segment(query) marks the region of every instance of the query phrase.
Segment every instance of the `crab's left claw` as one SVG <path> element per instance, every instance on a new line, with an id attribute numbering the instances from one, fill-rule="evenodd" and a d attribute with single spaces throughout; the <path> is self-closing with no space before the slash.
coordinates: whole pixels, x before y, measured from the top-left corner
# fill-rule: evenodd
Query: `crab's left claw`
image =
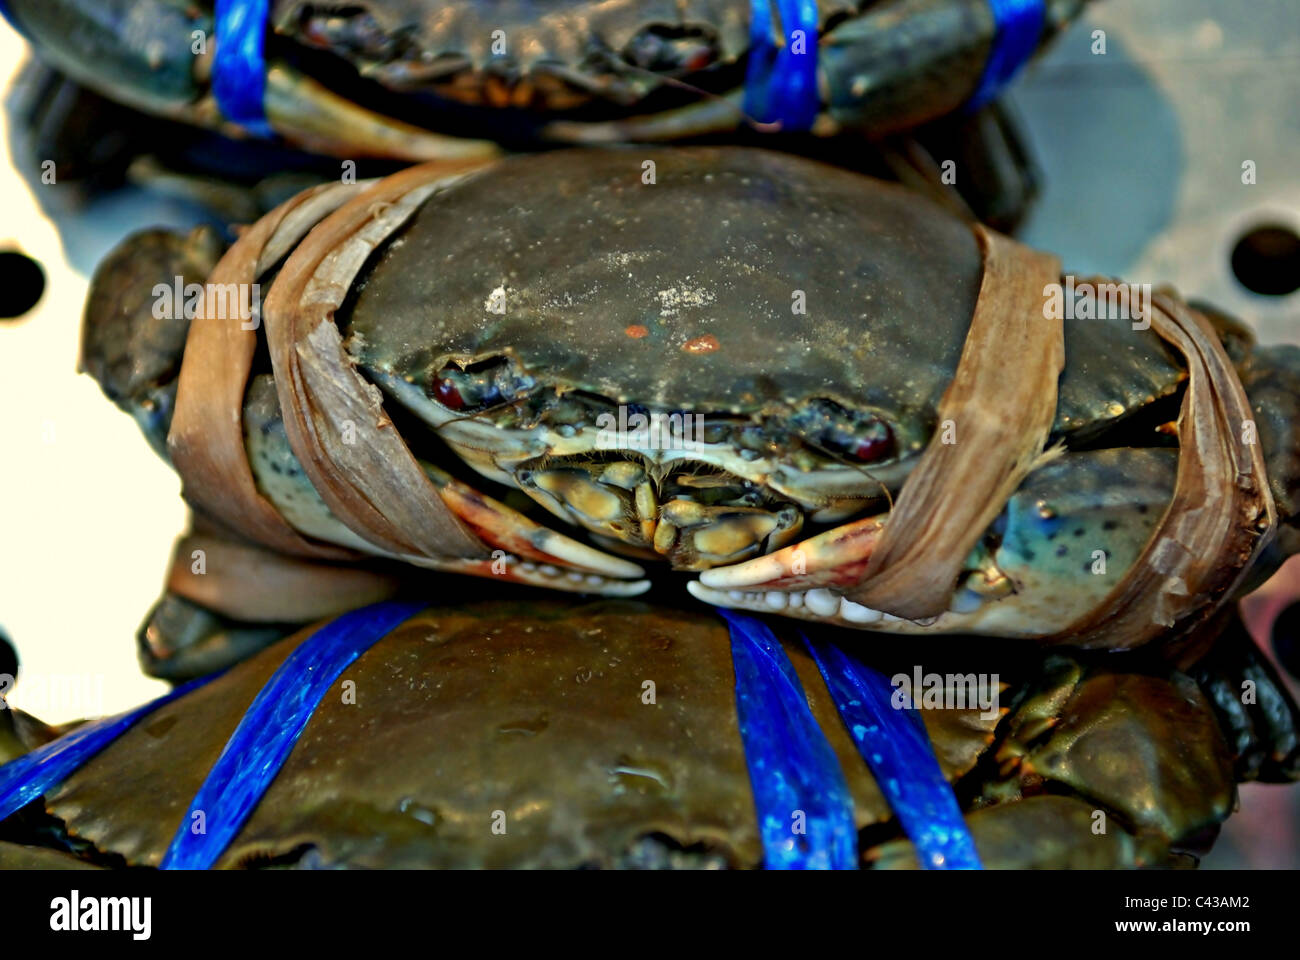
<path id="1" fill-rule="evenodd" d="M 840 592 L 860 582 L 885 524 L 886 514 L 855 520 L 778 551 L 739 564 L 702 571 L 698 581 L 688 583 L 688 590 L 698 599 L 718 606 L 782 613 L 792 617 L 861 626 L 890 616 L 841 597 Z"/>
<path id="2" fill-rule="evenodd" d="M 886 514 L 856 520 L 769 554 L 738 564 L 702 571 L 700 582 L 703 586 L 726 589 L 754 588 L 758 589 L 797 590 L 815 587 L 849 587 L 860 582 L 883 528 Z"/>

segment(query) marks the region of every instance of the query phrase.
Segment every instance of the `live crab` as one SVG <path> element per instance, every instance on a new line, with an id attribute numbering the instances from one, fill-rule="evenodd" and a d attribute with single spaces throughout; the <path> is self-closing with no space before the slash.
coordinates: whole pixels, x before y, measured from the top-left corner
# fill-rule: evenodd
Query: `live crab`
<path id="1" fill-rule="evenodd" d="M 740 734 L 726 627 L 715 615 L 624 600 L 573 601 L 540 595 L 435 605 L 396 628 L 344 675 L 357 697 L 326 696 L 277 777 L 215 866 L 251 868 L 605 867 L 710 869 L 761 865 L 760 829 Z M 1134 653 L 1102 655 L 935 645 L 925 652 L 926 669 L 1000 673 L 995 710 L 974 706 L 919 711 L 943 774 L 952 783 L 985 868 L 1111 868 L 1192 865 L 1234 807 L 1235 781 L 1260 774 L 1258 744 L 1226 737 L 1206 694 L 1231 687 L 1244 668 L 1267 698 L 1278 688 L 1245 646 L 1233 641 L 1194 678 Z M 158 866 L 189 804 L 257 690 L 303 639 L 301 634 L 264 650 L 199 690 L 161 708 L 0 828 L 0 867 Z M 779 627 L 783 645 L 852 796 L 859 863 L 877 868 L 917 868 L 919 859 L 862 759 L 797 631 L 789 621 Z M 19 711 L 0 712 L 0 763 L 22 755 L 58 733 Z M 877 645 L 864 658 L 886 675 L 914 664 L 912 652 Z M 655 699 L 643 697 L 644 679 L 654 678 Z M 1285 717 L 1294 749 L 1294 714 Z M 1263 774 L 1280 773 L 1271 755 Z"/>
<path id="2" fill-rule="evenodd" d="M 265 89 L 258 119 L 224 115 L 214 76 L 221 70 L 223 38 L 210 3 L 144 0 L 11 0 L 8 11 L 45 60 L 103 95 L 154 114 L 242 135 L 260 125 L 307 149 L 346 157 L 385 156 L 408 160 L 484 156 L 497 151 L 494 141 L 576 143 L 667 140 L 730 131 L 743 125 L 779 130 L 790 118 L 746 115 L 746 109 L 767 113 L 767 95 L 746 99 L 746 65 L 756 43 L 751 19 L 778 5 L 747 0 L 604 0 L 559 0 L 540 10 L 532 3 L 447 3 L 440 0 L 373 0 L 337 6 L 275 0 L 247 38 L 264 62 L 252 83 Z M 808 102 L 803 122 L 819 137 L 849 131 L 878 137 L 955 112 L 980 91 L 1002 26 L 993 6 L 981 0 L 823 0 L 774 8 L 766 34 L 771 50 L 806 44 Z M 1086 0 L 1048 0 L 1028 28 L 1028 52 L 1047 41 L 1080 13 Z M 251 57 L 239 36 L 226 35 L 227 48 Z M 240 20 L 256 18 L 255 3 Z"/>
<path id="3" fill-rule="evenodd" d="M 1181 458 L 1172 429 L 1187 383 L 1187 365 L 1149 328 L 1111 315 L 1064 324 L 1065 364 L 1049 438 L 1056 455 L 1032 470 L 975 542 L 936 617 L 899 617 L 854 601 L 850 595 L 901 486 L 940 427 L 937 411 L 959 359 L 981 283 L 981 252 L 969 225 L 899 188 L 797 158 L 755 150 L 696 148 L 671 151 L 589 151 L 516 158 L 435 178 L 417 202 L 373 195 L 396 220 L 353 264 L 317 333 L 335 329 L 380 428 L 409 442 L 428 481 L 480 548 L 417 557 L 419 565 L 572 591 L 628 596 L 646 588 L 643 563 L 700 572 L 688 588 L 699 599 L 881 633 L 1051 638 L 1110 594 L 1136 564 L 1172 498 Z M 190 321 L 155 317 L 154 283 L 207 278 L 221 248 L 202 231 L 187 238 L 152 231 L 126 242 L 98 271 L 87 310 L 83 363 L 167 455 L 179 449 L 173 415 L 180 355 Z M 236 411 L 258 497 L 326 557 L 412 557 L 355 531 L 323 497 L 282 408 L 286 378 L 301 374 L 259 353 Z M 1300 349 L 1255 346 L 1242 326 L 1206 310 L 1237 367 L 1277 514 L 1278 536 L 1255 553 L 1253 575 L 1231 583 L 1244 590 L 1296 548 L 1300 471 L 1296 429 Z M 689 448 L 604 449 L 599 428 L 629 411 L 703 416 L 703 436 Z M 295 228 L 299 237 L 325 212 L 367 189 L 365 184 L 302 201 L 322 207 Z M 302 251 L 258 276 L 274 301 Z M 547 513 L 588 534 L 587 544 L 533 519 Z M 1198 605 L 1221 604 L 1226 584 Z"/>

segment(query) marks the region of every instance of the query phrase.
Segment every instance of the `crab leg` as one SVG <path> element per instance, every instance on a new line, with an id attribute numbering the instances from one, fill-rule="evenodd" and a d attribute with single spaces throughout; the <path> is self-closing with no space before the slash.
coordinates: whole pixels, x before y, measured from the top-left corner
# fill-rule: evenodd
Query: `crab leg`
<path id="1" fill-rule="evenodd" d="M 415 161 L 485 159 L 499 155 L 501 150 L 491 142 L 440 135 L 374 112 L 338 96 L 318 82 L 281 63 L 275 63 L 267 70 L 265 107 L 270 125 L 278 133 L 297 144 L 312 150 L 348 157 L 360 154 Z"/>
<path id="2" fill-rule="evenodd" d="M 736 90 L 727 94 L 696 102 L 684 107 L 644 116 L 601 122 L 554 121 L 544 127 L 542 133 L 547 139 L 576 144 L 667 141 L 733 130 L 747 119 L 742 107 L 743 91 Z M 771 125 L 749 121 L 759 128 L 767 128 Z"/>

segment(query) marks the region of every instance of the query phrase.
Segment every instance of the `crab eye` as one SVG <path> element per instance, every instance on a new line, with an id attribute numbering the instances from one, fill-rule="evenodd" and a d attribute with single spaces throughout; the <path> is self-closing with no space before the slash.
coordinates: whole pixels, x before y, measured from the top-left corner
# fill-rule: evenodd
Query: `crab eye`
<path id="1" fill-rule="evenodd" d="M 463 369 L 454 365 L 444 366 L 431 377 L 427 393 L 445 407 L 458 412 L 486 410 L 512 401 L 532 389 L 534 382 L 531 377 L 521 376 L 507 360 L 501 358 L 472 365 Z"/>
<path id="2" fill-rule="evenodd" d="M 826 446 L 831 450 L 850 460 L 860 463 L 872 463 L 885 459 L 893 453 L 894 447 L 893 433 L 887 423 L 877 420 L 858 425 L 859 429 L 849 433 L 833 432 L 827 439 Z"/>
<path id="3" fill-rule="evenodd" d="M 830 400 L 821 399 L 807 402 L 795 415 L 793 425 L 809 444 L 847 462 L 863 464 L 875 463 L 890 458 L 897 448 L 890 424 L 873 413 L 849 410 Z"/>
<path id="4" fill-rule="evenodd" d="M 454 368 L 446 368 L 435 375 L 431 384 L 431 393 L 438 402 L 451 409 L 458 411 L 463 410 L 465 406 L 465 402 L 453 377 Z"/>

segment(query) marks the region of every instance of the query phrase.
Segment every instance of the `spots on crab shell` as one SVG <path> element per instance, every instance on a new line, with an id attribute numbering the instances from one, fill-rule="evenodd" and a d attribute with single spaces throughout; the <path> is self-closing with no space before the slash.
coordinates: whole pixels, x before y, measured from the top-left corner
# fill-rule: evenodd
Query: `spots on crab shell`
<path id="1" fill-rule="evenodd" d="M 312 484 L 289 445 L 272 376 L 258 375 L 250 383 L 244 408 L 244 441 L 252 474 L 258 490 L 298 532 L 324 540 L 335 540 L 346 528 L 332 513 Z"/>
<path id="2" fill-rule="evenodd" d="M 1168 502 L 1176 467 L 1176 454 L 1171 451 L 1118 449 L 1068 454 L 1035 472 L 1012 498 L 1001 521 L 1001 540 L 996 552 L 996 566 L 1014 582 L 1022 616 L 1040 618 L 1040 623 L 1063 626 L 1087 613 L 1121 582 L 1143 551 L 1164 510 L 1151 510 L 1150 506 Z"/>
<path id="3" fill-rule="evenodd" d="M 683 345 L 682 350 L 687 353 L 696 354 L 711 353 L 720 349 L 721 345 L 717 338 L 711 334 L 707 334 L 702 336 L 694 338 L 688 341 Z"/>
<path id="4" fill-rule="evenodd" d="M 660 303 L 659 317 L 666 318 L 675 316 L 684 309 L 709 306 L 717 300 L 714 293 L 703 287 L 694 288 L 684 284 L 681 288 L 675 286 L 660 290 L 655 294 Z"/>

